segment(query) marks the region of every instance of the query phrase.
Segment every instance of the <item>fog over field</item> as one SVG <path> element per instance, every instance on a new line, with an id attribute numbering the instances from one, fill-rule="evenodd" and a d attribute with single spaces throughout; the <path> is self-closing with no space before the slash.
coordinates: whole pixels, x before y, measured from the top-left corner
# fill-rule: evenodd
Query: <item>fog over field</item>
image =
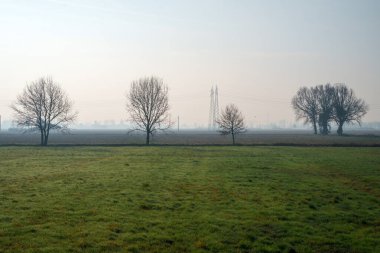
<path id="1" fill-rule="evenodd" d="M 236 142 L 242 145 L 279 145 L 286 146 L 290 145 L 311 146 L 317 146 L 321 145 L 326 146 L 380 146 L 380 130 L 355 130 L 347 131 L 347 136 L 341 137 L 336 135 L 326 136 L 314 135 L 308 130 L 269 130 L 251 129 L 244 134 L 238 136 Z M 51 133 L 49 145 L 144 145 L 144 133 L 129 133 L 125 130 L 99 130 L 73 130 L 68 133 Z M 231 136 L 221 136 L 217 131 L 199 130 L 182 130 L 179 132 L 173 130 L 165 133 L 160 133 L 152 137 L 151 144 L 156 145 L 231 145 Z M 15 131 L 4 131 L 0 133 L 0 145 L 37 145 L 40 138 L 38 134 L 23 133 Z"/>

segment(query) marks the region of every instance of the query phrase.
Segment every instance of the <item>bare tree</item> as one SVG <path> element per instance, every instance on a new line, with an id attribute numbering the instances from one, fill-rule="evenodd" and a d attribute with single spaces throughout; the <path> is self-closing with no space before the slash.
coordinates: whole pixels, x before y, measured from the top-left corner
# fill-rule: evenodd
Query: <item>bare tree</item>
<path id="1" fill-rule="evenodd" d="M 320 133 L 324 135 L 327 135 L 330 131 L 331 126 L 330 123 L 333 119 L 334 110 L 333 106 L 334 88 L 332 85 L 328 84 L 324 85 L 319 85 L 315 87 L 317 93 L 318 101 L 318 106 L 319 110 L 318 121 L 320 129 Z"/>
<path id="2" fill-rule="evenodd" d="M 239 110 L 234 104 L 230 104 L 225 107 L 217 121 L 217 123 L 220 129 L 219 132 L 223 135 L 227 135 L 231 134 L 232 136 L 233 145 L 235 145 L 235 135 L 237 135 L 245 132 L 246 131 L 244 122 L 244 118 L 242 114 Z"/>
<path id="3" fill-rule="evenodd" d="M 311 123 L 314 130 L 314 134 L 317 134 L 317 127 L 319 111 L 318 105 L 318 101 L 317 90 L 314 88 L 301 87 L 297 92 L 297 93 L 293 98 L 291 103 L 296 114 L 297 120 L 304 118 L 304 124 Z"/>
<path id="4" fill-rule="evenodd" d="M 15 121 L 19 127 L 27 127 L 29 131 L 39 131 L 41 135 L 41 139 L 40 144 L 45 147 L 48 143 L 49 135 L 52 130 L 58 130 L 63 131 L 68 129 L 69 124 L 75 120 L 77 113 L 72 112 L 73 103 L 69 100 L 67 95 L 57 83 L 56 84 L 50 76 L 45 78 L 41 78 L 29 85 L 27 85 L 22 94 L 19 95 L 16 100 L 11 106 L 11 107 L 15 113 Z"/>
<path id="5" fill-rule="evenodd" d="M 151 136 L 157 131 L 170 129 L 172 123 L 170 120 L 168 98 L 168 89 L 162 79 L 153 76 L 140 79 L 132 82 L 130 90 L 127 96 L 127 108 L 131 120 L 136 126 L 134 130 L 144 131 L 146 134 L 146 145 L 149 145 Z"/>
<path id="6" fill-rule="evenodd" d="M 338 127 L 337 133 L 340 135 L 343 135 L 343 125 L 346 123 L 352 123 L 357 122 L 360 126 L 362 117 L 366 114 L 368 110 L 368 106 L 365 101 L 356 97 L 353 90 L 349 88 L 344 84 L 335 84 L 334 87 L 334 94 L 333 101 L 334 113 L 333 117 Z"/>

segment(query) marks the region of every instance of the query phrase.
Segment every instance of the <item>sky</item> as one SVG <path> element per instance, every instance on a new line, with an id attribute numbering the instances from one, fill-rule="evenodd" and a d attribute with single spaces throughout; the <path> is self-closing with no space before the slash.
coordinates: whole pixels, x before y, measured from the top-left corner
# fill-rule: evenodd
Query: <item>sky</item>
<path id="1" fill-rule="evenodd" d="M 289 102 L 300 87 L 329 83 L 345 83 L 370 105 L 370 109 L 363 121 L 380 121 L 380 1 L 374 0 L 309 0 L 277 0 L 229 0 L 166 0 L 156 1 L 132 0 L 0 0 L 0 114 L 3 120 L 12 120 L 13 115 L 9 106 L 26 85 L 42 76 L 50 76 L 60 84 L 74 102 L 74 109 L 80 113 L 76 123 L 112 121 L 118 122 L 129 119 L 126 109 L 126 95 L 133 80 L 152 75 L 162 78 L 169 88 L 169 100 L 172 118 L 180 117 L 181 126 L 207 126 L 209 116 L 210 92 L 212 86 L 218 85 L 220 109 L 231 103 L 236 104 L 244 114 L 247 123 L 256 125 L 282 121 L 293 122 L 296 118 Z"/>

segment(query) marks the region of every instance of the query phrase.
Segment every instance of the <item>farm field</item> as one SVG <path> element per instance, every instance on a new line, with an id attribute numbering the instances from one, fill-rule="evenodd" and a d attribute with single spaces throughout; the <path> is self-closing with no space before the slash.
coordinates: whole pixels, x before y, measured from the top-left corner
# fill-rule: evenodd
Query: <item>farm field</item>
<path id="1" fill-rule="evenodd" d="M 380 146 L 380 130 L 355 130 L 347 131 L 347 136 L 339 136 L 333 133 L 327 136 L 316 135 L 312 134 L 311 130 L 251 130 L 237 137 L 237 143 L 244 145 L 323 145 L 360 146 Z M 73 130 L 67 134 L 63 134 L 51 133 L 49 140 L 49 145 L 138 145 L 145 144 L 145 138 L 144 134 L 128 134 L 128 130 Z M 157 134 L 152 138 L 151 143 L 155 145 L 226 145 L 231 144 L 231 136 L 222 136 L 216 131 L 188 130 L 183 130 L 179 132 L 171 131 L 165 134 Z M 25 134 L 18 132 L 4 131 L 0 133 L 0 145 L 38 145 L 40 141 L 40 137 L 38 133 L 30 134 Z"/>
<path id="2" fill-rule="evenodd" d="M 93 147 L 0 147 L 0 252 L 343 252 L 380 252 L 380 148 L 303 147 Z"/>

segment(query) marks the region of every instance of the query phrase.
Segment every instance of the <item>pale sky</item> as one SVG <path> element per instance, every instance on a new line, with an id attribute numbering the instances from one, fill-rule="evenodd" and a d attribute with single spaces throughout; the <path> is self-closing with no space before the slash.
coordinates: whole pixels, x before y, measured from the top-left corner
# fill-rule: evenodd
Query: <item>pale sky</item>
<path id="1" fill-rule="evenodd" d="M 318 84 L 343 82 L 355 90 L 358 97 L 365 99 L 371 108 L 364 121 L 380 121 L 380 0 L 298 1 L 200 0 L 147 1 L 139 0 L 0 0 L 0 113 L 5 121 L 13 118 L 9 106 L 26 84 L 42 76 L 49 75 L 63 87 L 75 103 L 75 108 L 79 113 L 78 122 L 88 122 L 110 120 L 118 121 L 127 119 L 125 95 L 132 80 L 151 75 L 162 77 L 169 87 L 169 97 L 172 118 L 180 117 L 182 123 L 207 126 L 209 109 L 209 93 L 212 85 L 218 85 L 220 107 L 233 102 L 242 110 L 247 122 L 264 123 L 283 120 L 294 121 L 295 117 L 289 102 L 300 86 L 312 86 Z"/>

